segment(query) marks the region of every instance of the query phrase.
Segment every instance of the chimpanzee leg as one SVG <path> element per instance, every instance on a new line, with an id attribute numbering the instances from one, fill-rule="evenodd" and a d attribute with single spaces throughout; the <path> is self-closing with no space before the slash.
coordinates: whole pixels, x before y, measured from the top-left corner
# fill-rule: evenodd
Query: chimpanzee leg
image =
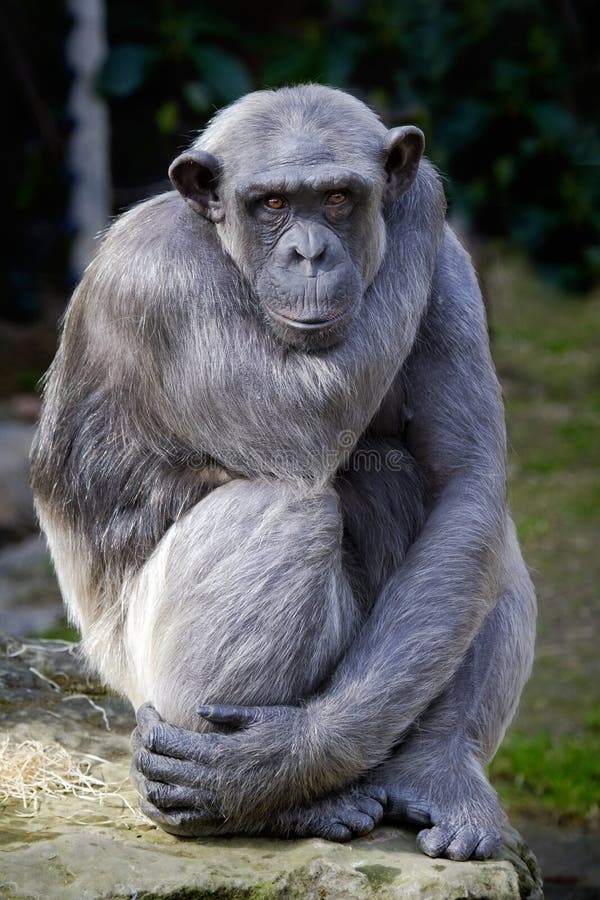
<path id="1" fill-rule="evenodd" d="M 523 686 L 531 670 L 535 625 L 535 598 L 532 585 L 520 554 L 513 526 L 508 522 L 501 595 L 446 690 L 413 727 L 390 760 L 365 777 L 363 786 L 375 797 L 374 788 L 384 789 L 387 815 L 429 826 L 418 835 L 419 846 L 431 856 L 445 855 L 453 859 L 488 858 L 501 843 L 501 827 L 506 819 L 495 794 L 484 774 L 483 766 L 491 760 L 515 712 Z M 335 834 L 336 816 L 324 806 L 334 798 L 323 798 L 320 824 L 321 834 L 329 826 L 337 840 L 344 838 Z M 317 833 L 306 829 L 297 833 Z M 311 824 L 306 816 L 304 825 Z"/>
<path id="2" fill-rule="evenodd" d="M 453 859 L 486 858 L 498 847 L 504 816 L 495 793 L 484 775 L 483 766 L 492 759 L 516 710 L 522 688 L 531 670 L 535 627 L 535 599 L 532 585 L 520 554 L 513 526 L 508 522 L 502 593 L 453 679 L 443 694 L 419 720 L 391 759 L 373 773 L 373 781 L 386 790 L 388 797 L 387 814 L 430 826 L 419 833 L 418 844 L 430 856 L 445 855 Z"/>
<path id="3" fill-rule="evenodd" d="M 171 527 L 131 588 L 126 636 L 130 671 L 126 690 L 135 706 L 150 701 L 162 717 L 172 724 L 198 731 L 206 725 L 196 712 L 197 705 L 215 703 L 261 705 L 292 704 L 313 693 L 338 660 L 357 625 L 357 607 L 341 562 L 341 519 L 337 497 L 331 488 L 302 497 L 277 484 L 238 480 L 219 487 Z"/>
<path id="4" fill-rule="evenodd" d="M 344 524 L 344 563 L 359 603 L 362 616 L 366 616 L 385 582 L 401 564 L 408 548 L 417 535 L 424 518 L 423 486 L 417 466 L 410 454 L 391 438 L 369 435 L 361 439 L 343 471 L 338 472 L 334 485 L 340 498 Z M 381 816 L 377 807 L 386 802 L 386 792 L 376 783 L 367 780 L 364 785 L 353 786 L 335 795 L 329 795 L 307 807 L 284 811 L 271 822 L 271 831 L 289 836 L 317 836 L 342 841 L 371 830 Z"/>
<path id="5" fill-rule="evenodd" d="M 313 693 L 334 667 L 374 595 L 375 585 L 363 579 L 360 614 L 345 574 L 349 557 L 346 539 L 343 550 L 338 496 L 331 489 L 302 499 L 275 485 L 239 481 L 216 490 L 167 534 L 136 586 L 129 628 L 133 664 L 129 692 L 135 703 L 149 699 L 168 722 L 199 731 L 208 725 L 194 713 L 198 703 L 267 705 L 297 702 Z M 177 764 L 173 774 L 165 770 L 165 758 L 142 752 L 138 743 L 132 771 L 133 780 L 147 802 L 143 808 L 161 827 L 178 834 L 211 834 L 229 832 L 231 827 L 202 816 L 200 791 L 190 789 L 192 765 Z M 339 840 L 370 830 L 383 814 L 384 791 L 371 784 L 326 797 L 312 805 L 283 812 L 268 824 L 272 832 L 290 835 L 317 834 Z M 405 517 L 406 535 L 397 522 L 388 564 L 397 565 L 414 534 L 423 509 L 413 464 L 396 464 L 388 476 L 389 521 L 377 520 L 387 535 L 399 509 Z M 345 531 L 360 532 L 354 527 L 365 512 L 357 485 L 365 474 L 359 468 L 345 479 L 346 491 L 354 483 L 353 499 L 340 489 Z M 139 713 L 145 727 L 162 719 L 146 707 Z M 380 502 L 381 490 L 370 502 Z"/>

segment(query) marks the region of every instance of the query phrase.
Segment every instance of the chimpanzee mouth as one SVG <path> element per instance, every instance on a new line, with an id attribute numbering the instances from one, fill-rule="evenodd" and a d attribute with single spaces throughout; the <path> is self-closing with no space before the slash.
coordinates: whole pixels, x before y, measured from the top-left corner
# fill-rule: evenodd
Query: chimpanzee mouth
<path id="1" fill-rule="evenodd" d="M 307 332 L 326 331 L 344 324 L 352 317 L 354 311 L 353 307 L 347 308 L 343 310 L 333 317 L 321 317 L 317 316 L 304 318 L 300 318 L 286 311 L 276 311 L 267 307 L 267 311 L 274 321 L 281 325 L 301 331 Z"/>

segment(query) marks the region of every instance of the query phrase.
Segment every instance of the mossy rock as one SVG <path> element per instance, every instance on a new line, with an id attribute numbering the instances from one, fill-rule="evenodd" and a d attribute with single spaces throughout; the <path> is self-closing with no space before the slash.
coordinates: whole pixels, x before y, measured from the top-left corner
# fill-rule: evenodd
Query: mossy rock
<path id="1" fill-rule="evenodd" d="M 135 812 L 135 793 L 128 783 L 129 735 L 134 725 L 131 709 L 122 701 L 103 692 L 97 682 L 87 675 L 73 644 L 51 641 L 22 641 L 0 638 L 0 733 L 17 742 L 32 740 L 61 745 L 74 753 L 90 753 L 108 762 L 95 764 L 94 773 L 117 787 L 101 806 L 98 799 L 40 794 L 38 811 L 25 811 L 15 799 L 3 805 L 0 839 L 0 897 L 27 900 L 91 900 L 98 898 L 197 900 L 204 898 L 263 900 L 343 900 L 350 897 L 415 900 L 538 900 L 542 897 L 540 876 L 534 857 L 514 830 L 507 829 L 504 846 L 496 859 L 484 862 L 459 862 L 427 858 L 416 849 L 414 829 L 383 826 L 367 836 L 344 845 L 315 839 L 290 841 L 256 838 L 181 840 L 161 832 Z"/>

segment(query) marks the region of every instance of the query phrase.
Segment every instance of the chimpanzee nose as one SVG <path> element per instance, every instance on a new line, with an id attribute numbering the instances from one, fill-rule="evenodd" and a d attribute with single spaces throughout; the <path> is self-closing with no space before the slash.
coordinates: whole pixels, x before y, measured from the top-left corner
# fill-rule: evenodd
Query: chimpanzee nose
<path id="1" fill-rule="evenodd" d="M 317 262 L 324 256 L 326 248 L 326 242 L 324 237 L 311 228 L 297 235 L 292 247 L 295 254 L 301 259 L 311 262 Z"/>
<path id="2" fill-rule="evenodd" d="M 280 243 L 280 248 L 284 252 L 287 265 L 291 267 L 304 277 L 313 277 L 331 267 L 330 252 L 330 237 L 327 231 L 316 223 L 302 222 L 294 225 Z"/>

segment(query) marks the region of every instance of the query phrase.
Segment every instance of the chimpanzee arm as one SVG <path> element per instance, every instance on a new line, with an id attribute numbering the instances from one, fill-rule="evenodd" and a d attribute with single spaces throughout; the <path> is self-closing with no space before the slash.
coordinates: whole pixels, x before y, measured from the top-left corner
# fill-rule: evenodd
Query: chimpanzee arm
<path id="1" fill-rule="evenodd" d="M 364 628 L 338 668 L 326 692 L 310 704 L 322 724 L 344 722 L 345 739 L 357 755 L 357 767 L 370 768 L 377 753 L 385 754 L 440 692 L 457 667 L 497 597 L 498 559 L 505 527 L 505 433 L 501 395 L 490 354 L 481 295 L 468 257 L 448 228 L 439 257 L 429 307 L 406 370 L 411 421 L 408 436 L 409 448 L 425 470 L 430 496 L 430 510 L 424 526 L 401 567 L 387 582 Z"/>

